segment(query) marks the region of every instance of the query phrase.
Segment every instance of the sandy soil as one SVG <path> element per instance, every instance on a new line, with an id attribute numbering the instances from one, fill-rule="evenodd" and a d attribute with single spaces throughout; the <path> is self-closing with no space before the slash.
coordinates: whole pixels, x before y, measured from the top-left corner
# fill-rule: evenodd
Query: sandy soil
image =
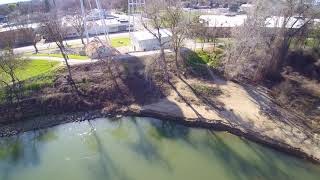
<path id="1" fill-rule="evenodd" d="M 267 93 L 262 89 L 251 87 L 245 87 L 235 83 L 221 80 L 217 83 L 201 82 L 202 85 L 215 88 L 219 88 L 223 93 L 213 99 L 210 97 L 201 97 L 201 93 L 196 93 L 191 84 L 199 84 L 199 79 L 190 79 L 188 80 L 178 80 L 174 85 L 177 90 L 172 90 L 169 96 L 156 103 L 148 105 L 142 107 L 142 111 L 152 111 L 167 115 L 179 117 L 191 120 L 204 119 L 207 121 L 220 121 L 229 126 L 240 130 L 253 136 L 256 135 L 272 141 L 272 143 L 290 147 L 312 156 L 312 158 L 320 160 L 320 134 L 312 133 L 309 128 L 304 125 L 302 120 L 298 117 L 273 103 Z"/>

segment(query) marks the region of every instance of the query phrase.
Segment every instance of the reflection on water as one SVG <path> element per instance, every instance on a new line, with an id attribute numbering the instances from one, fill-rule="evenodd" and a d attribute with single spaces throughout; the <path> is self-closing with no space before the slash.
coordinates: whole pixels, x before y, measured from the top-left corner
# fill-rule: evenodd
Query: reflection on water
<path id="1" fill-rule="evenodd" d="M 234 180 L 261 179 L 284 180 L 288 179 L 318 180 L 320 176 L 320 167 L 261 146 L 226 133 L 220 133 L 204 130 L 189 128 L 173 123 L 146 118 L 136 118 L 132 117 L 122 119 L 118 121 L 111 121 L 107 119 L 99 119 L 94 121 L 68 124 L 44 130 L 29 132 L 13 137 L 0 139 L 0 180 L 55 180 L 59 179 L 96 180 L 108 179 L 113 180 L 165 180 L 172 179 L 176 180 L 215 179 L 223 180 L 227 179 Z"/>

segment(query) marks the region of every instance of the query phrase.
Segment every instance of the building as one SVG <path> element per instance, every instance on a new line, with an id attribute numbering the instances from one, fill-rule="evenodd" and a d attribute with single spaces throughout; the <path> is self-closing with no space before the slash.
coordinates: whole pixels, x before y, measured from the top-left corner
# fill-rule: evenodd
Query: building
<path id="1" fill-rule="evenodd" d="M 94 9 L 92 10 L 88 13 L 87 17 L 86 17 L 88 21 L 92 21 L 99 20 L 102 18 L 107 19 L 114 19 L 115 17 L 111 15 L 112 14 L 108 11 L 104 9 L 98 10 L 99 9 Z"/>
<path id="2" fill-rule="evenodd" d="M 236 15 L 232 16 L 224 15 L 201 15 L 199 20 L 203 23 L 205 23 L 207 27 L 224 28 L 232 28 L 241 26 L 245 23 L 247 19 L 247 15 Z M 284 17 L 278 16 L 271 16 L 265 20 L 265 27 L 270 28 L 280 28 L 282 27 L 284 22 L 286 23 L 286 28 L 295 29 L 299 28 L 305 24 L 309 19 L 302 18 L 297 16 L 286 19 Z M 314 21 L 315 23 L 319 21 L 319 19 L 313 19 L 313 23 Z"/>
<path id="3" fill-rule="evenodd" d="M 129 30 L 129 22 L 127 21 L 120 20 L 116 18 L 111 18 L 113 19 L 96 20 L 92 21 L 87 21 L 87 24 L 88 34 L 91 36 L 97 35 L 104 34 L 104 28 L 103 21 L 105 21 L 106 27 L 106 32 L 111 33 L 113 33 L 127 31 Z M 71 38 L 78 37 L 79 36 L 76 30 L 68 20 L 67 19 L 69 18 L 64 18 L 63 21 L 64 27 L 67 28 L 66 36 L 67 38 Z"/>
<path id="4" fill-rule="evenodd" d="M 160 45 L 158 41 L 150 32 L 146 31 L 141 31 L 137 32 L 132 32 L 130 36 L 131 36 L 132 48 L 133 46 L 134 51 L 147 51 L 156 50 L 160 49 Z M 165 42 L 165 48 L 169 48 L 170 46 L 170 45 L 169 41 L 171 40 L 171 36 L 172 36 L 171 32 L 165 29 L 161 29 L 160 31 L 162 38 L 162 42 Z"/>

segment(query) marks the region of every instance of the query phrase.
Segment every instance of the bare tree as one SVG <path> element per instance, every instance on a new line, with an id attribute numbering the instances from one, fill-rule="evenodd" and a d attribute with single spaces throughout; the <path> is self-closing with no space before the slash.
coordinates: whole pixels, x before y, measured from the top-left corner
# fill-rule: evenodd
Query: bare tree
<path id="1" fill-rule="evenodd" d="M 156 62 L 164 72 L 166 81 L 169 81 L 168 65 L 165 55 L 165 45 L 170 42 L 168 42 L 163 40 L 163 28 L 165 28 L 165 13 L 163 13 L 163 9 L 164 10 L 166 6 L 166 2 L 163 0 L 149 0 L 147 6 L 144 11 L 144 15 L 147 19 L 146 21 L 142 16 L 141 20 L 143 27 L 151 34 L 157 39 L 159 47 L 160 47 L 160 56 L 158 60 Z"/>
<path id="2" fill-rule="evenodd" d="M 179 64 L 178 59 L 181 47 L 183 46 L 184 41 L 187 37 L 188 32 L 188 28 L 189 23 L 184 15 L 183 8 L 182 10 L 182 5 L 177 2 L 176 2 L 175 6 L 167 6 L 165 11 L 166 15 L 166 24 L 169 28 L 172 34 L 171 39 L 171 46 L 175 54 L 174 58 L 175 60 L 176 67 L 179 74 Z"/>
<path id="3" fill-rule="evenodd" d="M 11 27 L 8 27 L 6 32 L 3 32 L 1 36 L 0 37 L 0 43 L 2 47 L 7 48 L 12 51 L 13 51 L 14 45 L 15 47 L 17 36 L 17 30 L 15 30 Z"/>
<path id="4" fill-rule="evenodd" d="M 71 67 L 69 63 L 69 59 L 64 42 L 65 37 L 67 32 L 65 31 L 67 30 L 63 25 L 61 21 L 61 18 L 56 15 L 55 13 L 51 13 L 46 16 L 42 23 L 42 30 L 41 30 L 43 35 L 47 40 L 55 42 L 55 43 L 59 49 L 64 59 L 68 72 L 67 80 L 68 82 L 75 91 L 79 94 L 80 92 L 77 87 L 73 79 L 72 73 L 71 71 Z"/>
<path id="5" fill-rule="evenodd" d="M 20 89 L 21 91 L 22 84 L 17 75 L 17 70 L 23 68 L 23 67 L 26 63 L 27 62 L 23 59 L 13 54 L 12 50 L 8 49 L 6 49 L 0 52 L 0 78 L 1 84 L 5 85 L 6 91 L 6 98 L 9 103 L 13 103 L 15 99 L 19 104 L 21 97 Z"/>
<path id="6" fill-rule="evenodd" d="M 40 33 L 34 28 L 34 24 L 32 23 L 36 22 L 29 18 L 27 19 L 23 18 L 23 16 L 19 16 L 21 17 L 17 17 L 16 20 L 17 24 L 18 32 L 19 33 L 24 37 L 26 41 L 30 41 L 32 44 L 35 50 L 36 55 L 39 51 L 37 47 L 37 43 L 40 42 L 42 38 Z"/>
<path id="7" fill-rule="evenodd" d="M 17 10 L 11 13 L 8 17 L 9 22 L 13 24 L 14 24 L 14 26 L 10 26 L 12 33 L 11 31 L 13 37 L 9 36 L 5 38 L 9 39 L 7 41 L 8 43 L 10 39 L 14 38 L 14 42 L 17 41 L 21 43 L 32 43 L 35 49 L 35 53 L 38 53 L 37 43 L 41 40 L 41 36 L 40 35 L 37 31 L 35 27 L 35 23 L 37 22 L 39 14 L 35 14 L 29 13 L 30 9 L 26 6 L 18 6 Z M 13 46 L 11 45 L 7 47 L 13 48 Z"/>
<path id="8" fill-rule="evenodd" d="M 76 13 L 67 17 L 66 20 L 70 22 L 72 26 L 76 31 L 80 38 L 83 45 L 85 45 L 83 37 L 85 32 L 85 21 L 84 17 L 79 13 L 81 12 L 76 12 Z"/>
<path id="9" fill-rule="evenodd" d="M 317 9 L 312 4 L 316 2 L 313 0 L 284 0 L 275 2 L 266 0 L 259 0 L 255 2 L 253 10 L 249 14 L 245 23 L 242 27 L 236 28 L 233 32 L 233 36 L 235 39 L 235 43 L 228 49 L 225 61 L 225 66 L 226 74 L 231 78 L 241 79 L 243 77 L 251 80 L 258 81 L 267 77 L 274 77 L 279 75 L 282 64 L 288 53 L 290 45 L 291 45 L 294 39 L 301 39 L 302 36 L 313 22 L 315 17 L 319 16 L 319 9 Z"/>
<path id="10" fill-rule="evenodd" d="M 190 23 L 188 33 L 188 37 L 194 40 L 195 48 L 196 50 L 196 45 L 198 40 L 200 40 L 202 44 L 202 51 L 204 47 L 204 41 L 206 37 L 205 34 L 207 34 L 207 32 L 206 23 L 200 20 L 199 16 L 196 16 L 190 20 Z"/>

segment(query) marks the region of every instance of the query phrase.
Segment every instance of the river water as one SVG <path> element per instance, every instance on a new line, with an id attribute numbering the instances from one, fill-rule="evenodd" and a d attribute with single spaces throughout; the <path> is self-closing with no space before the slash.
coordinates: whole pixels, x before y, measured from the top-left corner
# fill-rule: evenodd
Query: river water
<path id="1" fill-rule="evenodd" d="M 227 133 L 211 131 L 186 127 L 172 123 L 146 118 L 125 117 L 119 120 L 111 119 L 98 119 L 90 122 L 72 123 L 34 132 L 29 132 L 13 137 L 0 139 L 0 180 L 210 180 L 214 179 L 221 180 L 261 180 L 265 179 L 278 180 L 320 180 L 320 167 L 303 160 L 292 157 Z"/>

